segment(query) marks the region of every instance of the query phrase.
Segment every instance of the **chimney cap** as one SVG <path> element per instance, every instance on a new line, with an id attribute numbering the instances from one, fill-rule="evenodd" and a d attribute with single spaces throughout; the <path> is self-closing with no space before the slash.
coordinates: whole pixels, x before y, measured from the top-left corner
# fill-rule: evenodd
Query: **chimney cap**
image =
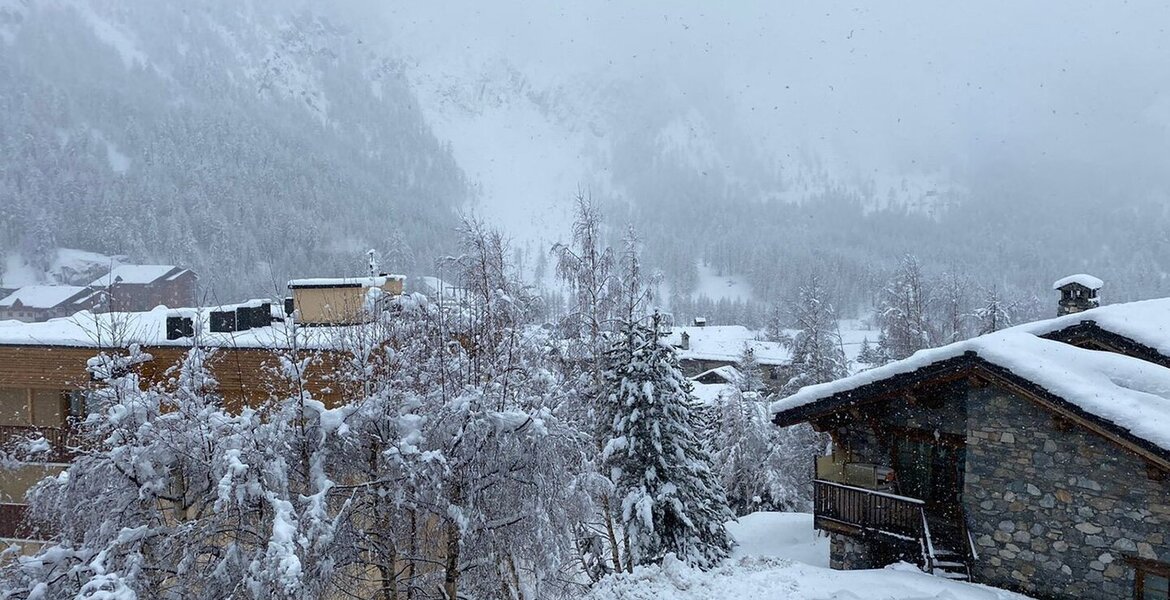
<path id="1" fill-rule="evenodd" d="M 1071 285 L 1080 285 L 1091 290 L 1098 290 L 1102 288 L 1104 284 L 1102 280 L 1094 276 L 1086 274 L 1074 274 L 1056 281 L 1053 285 L 1053 290 L 1060 290 Z"/>

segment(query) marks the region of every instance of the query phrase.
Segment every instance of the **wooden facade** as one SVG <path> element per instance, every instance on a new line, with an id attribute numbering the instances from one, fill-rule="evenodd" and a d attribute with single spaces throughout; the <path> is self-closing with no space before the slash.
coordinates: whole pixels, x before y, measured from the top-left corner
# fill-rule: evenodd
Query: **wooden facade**
<path id="1" fill-rule="evenodd" d="M 0 443 L 9 443 L 21 439 L 44 438 L 49 444 L 48 464 L 29 465 L 0 473 L 0 538 L 24 538 L 29 535 L 22 523 L 24 493 L 44 476 L 60 472 L 73 457 L 72 450 L 79 443 L 72 424 L 85 415 L 84 393 L 94 386 L 86 369 L 86 362 L 99 352 L 96 348 L 42 345 L 0 345 Z M 215 348 L 207 364 L 228 409 L 234 410 L 261 402 L 274 393 L 288 392 L 280 389 L 280 378 L 274 376 L 281 363 L 276 350 L 250 348 Z M 342 399 L 342 390 L 332 376 L 341 359 L 340 353 L 328 351 L 301 351 L 298 358 L 312 357 L 306 373 L 309 391 L 328 406 L 336 406 Z M 152 359 L 136 366 L 144 385 L 167 385 L 173 376 L 171 370 L 181 363 L 190 348 L 178 346 L 142 348 Z"/>

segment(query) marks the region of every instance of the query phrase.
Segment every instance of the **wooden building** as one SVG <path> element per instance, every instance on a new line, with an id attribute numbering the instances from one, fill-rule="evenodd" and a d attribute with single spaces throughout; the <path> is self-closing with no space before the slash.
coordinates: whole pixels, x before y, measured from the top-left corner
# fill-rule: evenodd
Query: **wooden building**
<path id="1" fill-rule="evenodd" d="M 66 317 L 80 311 L 93 309 L 101 300 L 101 294 L 91 287 L 72 286 L 35 285 L 19 288 L 0 299 L 0 320 L 16 320 L 26 322 L 40 322 L 55 318 Z"/>
<path id="2" fill-rule="evenodd" d="M 331 377 L 342 354 L 338 348 L 340 337 L 328 328 L 300 328 L 281 320 L 253 318 L 258 309 L 252 302 L 235 308 L 246 316 L 234 321 L 249 325 L 222 331 L 209 327 L 211 313 L 226 313 L 232 308 L 157 310 L 134 313 L 81 313 L 71 319 L 0 327 L 0 443 L 38 436 L 50 443 L 49 461 L 0 472 L 0 538 L 21 539 L 29 536 L 22 528 L 24 494 L 31 485 L 64 469 L 72 458 L 70 448 L 76 446 L 72 423 L 86 414 L 86 397 L 93 384 L 86 368 L 88 360 L 101 351 L 121 353 L 131 344 L 138 344 L 151 359 L 137 366 L 144 385 L 165 384 L 169 378 L 166 371 L 181 362 L 198 337 L 202 346 L 213 350 L 207 365 L 217 383 L 217 389 L 229 408 L 255 404 L 280 391 L 270 374 L 279 371 L 281 356 L 293 351 L 299 358 L 309 358 L 306 375 L 310 392 L 329 406 L 337 405 L 345 392 Z M 192 319 L 187 328 L 175 326 L 175 320 Z"/>
<path id="3" fill-rule="evenodd" d="M 831 535 L 831 566 L 843 569 L 876 567 L 906 559 L 930 572 L 1018 591 L 1039 598 L 1166 598 L 1170 588 L 1170 413 L 1170 299 L 1108 306 L 1006 330 L 933 350 L 841 380 L 807 388 L 773 405 L 774 421 L 782 426 L 806 422 L 833 438 L 833 453 L 815 460 L 814 498 L 815 526 Z"/>
<path id="4" fill-rule="evenodd" d="M 103 305 L 106 310 L 119 312 L 146 311 L 159 306 L 179 307 L 196 305 L 196 285 L 199 277 L 192 270 L 170 265 L 119 265 L 108 273 L 90 283 L 89 287 L 104 292 L 104 301 Z"/>
<path id="5" fill-rule="evenodd" d="M 402 294 L 405 276 L 384 274 L 379 276 L 365 277 L 297 279 L 288 282 L 288 287 L 291 291 L 297 322 L 306 325 L 338 325 L 362 323 L 373 311 L 372 303 L 376 304 L 381 299 Z"/>

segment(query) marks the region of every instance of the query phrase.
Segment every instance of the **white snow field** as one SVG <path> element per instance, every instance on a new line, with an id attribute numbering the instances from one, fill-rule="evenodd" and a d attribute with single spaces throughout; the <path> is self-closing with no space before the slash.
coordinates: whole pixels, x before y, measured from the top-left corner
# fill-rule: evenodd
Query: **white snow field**
<path id="1" fill-rule="evenodd" d="M 676 560 L 669 559 L 661 566 L 636 568 L 634 573 L 615 576 L 600 583 L 586 598 L 590 600 L 1028 600 L 1026 596 L 978 585 L 952 581 L 923 573 L 914 566 L 903 564 L 877 570 L 835 571 L 828 568 L 828 539 L 817 534 L 812 525 L 812 515 L 803 513 L 754 513 L 727 527 L 740 544 L 732 558 L 719 568 L 706 572 L 690 568 Z"/>

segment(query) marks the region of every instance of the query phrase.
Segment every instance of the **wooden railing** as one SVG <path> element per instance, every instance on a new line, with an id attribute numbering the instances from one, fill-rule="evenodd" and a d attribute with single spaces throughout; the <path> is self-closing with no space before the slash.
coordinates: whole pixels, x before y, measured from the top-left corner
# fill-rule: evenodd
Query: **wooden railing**
<path id="1" fill-rule="evenodd" d="M 61 427 L 0 426 L 0 444 L 7 449 L 18 450 L 17 446 L 21 441 L 42 438 L 47 442 L 49 448 L 47 453 L 36 453 L 32 458 L 38 461 L 57 463 L 67 463 L 72 461 L 75 456 L 74 450 L 79 440 L 75 431 L 71 426 L 66 425 Z"/>
<path id="2" fill-rule="evenodd" d="M 925 503 L 921 500 L 879 491 L 860 488 L 822 480 L 814 480 L 814 515 L 844 524 L 877 532 L 919 540 L 925 539 Z"/>

